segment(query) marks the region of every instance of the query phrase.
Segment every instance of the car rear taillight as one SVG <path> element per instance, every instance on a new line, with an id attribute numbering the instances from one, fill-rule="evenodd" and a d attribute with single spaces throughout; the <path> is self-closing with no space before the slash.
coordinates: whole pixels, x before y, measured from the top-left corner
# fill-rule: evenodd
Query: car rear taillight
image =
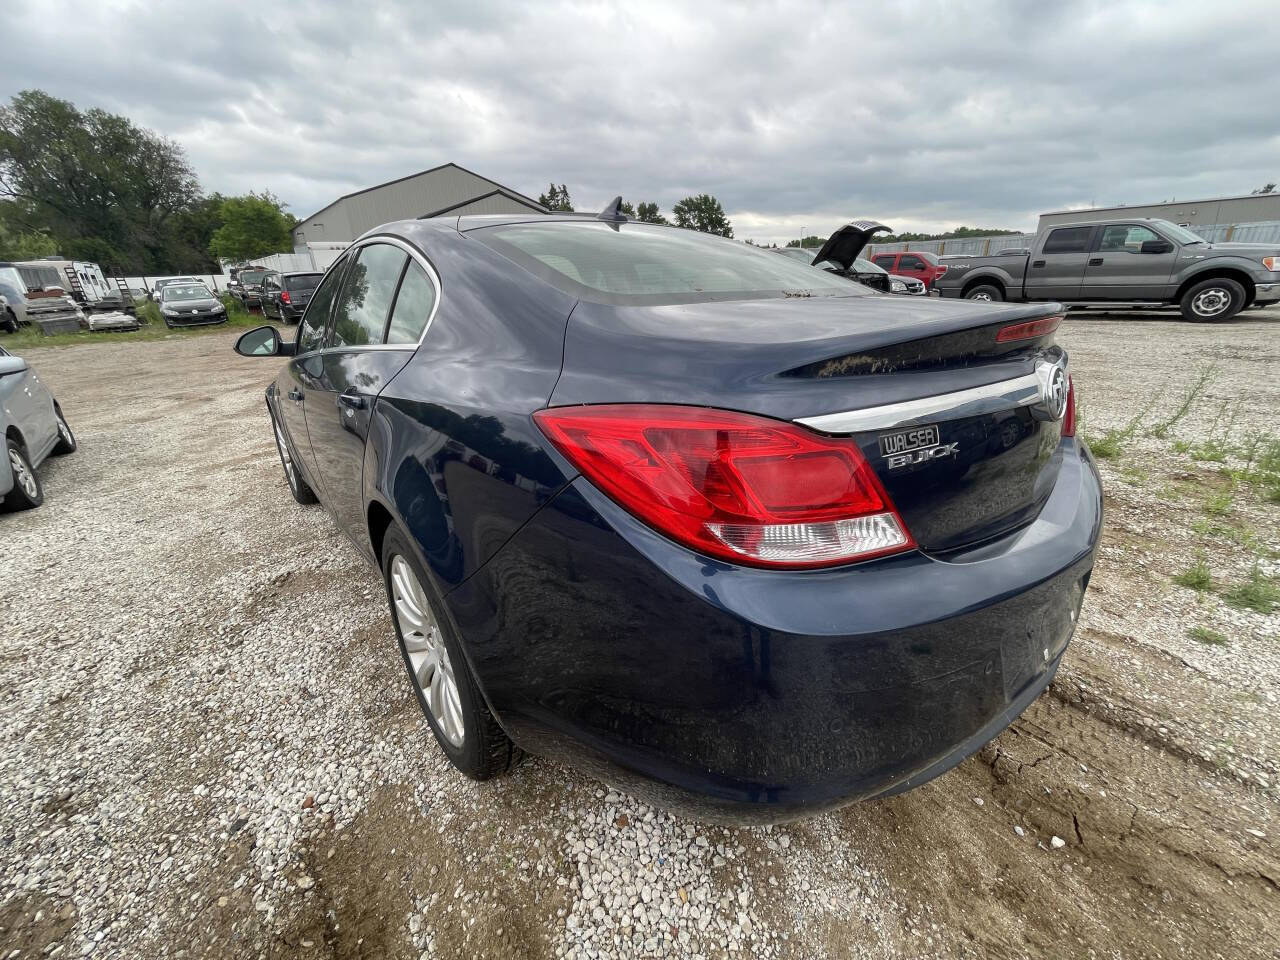
<path id="1" fill-rule="evenodd" d="M 1056 315 L 1010 325 L 999 330 L 996 337 L 996 342 L 1004 342 L 1037 338 L 1056 331 L 1063 319 L 1063 315 Z"/>
<path id="2" fill-rule="evenodd" d="M 1066 407 L 1063 417 L 1061 436 L 1074 438 L 1076 429 L 1076 403 L 1073 378 L 1068 377 L 1068 391 Z"/>
<path id="3" fill-rule="evenodd" d="M 280 298 L 282 303 L 289 304 L 291 303 L 290 295 L 287 290 L 281 292 Z"/>
<path id="4" fill-rule="evenodd" d="M 912 549 L 915 544 L 872 469 L 853 440 L 827 437 L 790 423 L 730 411 L 668 405 L 622 404 L 545 409 L 534 414 L 535 422 L 557 448 L 593 484 L 647 524 L 667 536 L 705 554 L 747 565 L 794 568 L 828 566 Z"/>
<path id="5" fill-rule="evenodd" d="M 942 265 L 940 264 L 935 267 L 934 279 L 936 280 L 944 275 L 949 269 L 948 265 Z"/>

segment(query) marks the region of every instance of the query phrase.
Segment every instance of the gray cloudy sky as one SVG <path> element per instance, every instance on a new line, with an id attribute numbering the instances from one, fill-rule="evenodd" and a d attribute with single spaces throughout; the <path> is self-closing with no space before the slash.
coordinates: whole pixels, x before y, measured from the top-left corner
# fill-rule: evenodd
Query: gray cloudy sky
<path id="1" fill-rule="evenodd" d="M 1280 176 L 1280 22 L 1274 2 L 876 3 L 863 7 L 819 3 L 536 3 L 257 3 L 242 7 L 209 3 L 46 3 L 10 6 L 0 58 L 0 98 L 33 86 L 77 103 L 116 111 L 183 144 L 205 190 L 235 193 L 267 188 L 304 217 L 342 194 L 451 160 L 534 197 L 552 180 L 567 183 L 578 209 L 597 209 L 616 193 L 669 207 L 686 194 L 707 191 L 721 198 L 739 237 L 775 242 L 860 217 L 879 218 L 896 229 L 935 230 L 962 224 L 1025 229 L 1045 209 L 1245 192 Z"/>

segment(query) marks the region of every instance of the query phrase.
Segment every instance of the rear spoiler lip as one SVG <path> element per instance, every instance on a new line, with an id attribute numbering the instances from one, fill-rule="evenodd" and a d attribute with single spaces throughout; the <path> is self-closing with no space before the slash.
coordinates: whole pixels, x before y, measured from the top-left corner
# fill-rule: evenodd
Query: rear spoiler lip
<path id="1" fill-rule="evenodd" d="M 841 435 L 901 428 L 998 412 L 1005 412 L 1014 408 L 1036 406 L 1042 402 L 1042 373 L 1036 371 L 1021 376 L 977 387 L 890 404 L 797 419 L 793 422 L 827 434 Z M 1060 366 L 1066 374 L 1068 362 L 1066 352 L 1055 346 L 1037 365 Z"/>

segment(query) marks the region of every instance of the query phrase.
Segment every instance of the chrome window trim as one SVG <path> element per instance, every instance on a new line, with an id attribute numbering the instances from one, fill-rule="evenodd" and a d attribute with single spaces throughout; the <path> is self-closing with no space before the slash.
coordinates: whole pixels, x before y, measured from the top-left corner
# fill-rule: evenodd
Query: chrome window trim
<path id="1" fill-rule="evenodd" d="M 383 243 L 398 247 L 426 271 L 435 291 L 433 306 L 419 338 L 415 343 L 350 345 L 324 347 L 296 355 L 298 357 L 307 357 L 335 353 L 348 353 L 356 351 L 404 351 L 415 352 L 422 344 L 439 310 L 442 294 L 442 285 L 438 274 L 428 259 L 416 248 L 399 238 L 388 235 L 376 235 L 362 238 L 348 246 L 324 274 L 321 283 L 336 264 L 364 247 L 374 243 Z M 325 338 L 329 336 L 332 316 L 326 321 Z M 299 321 L 300 328 L 306 313 Z M 396 296 L 398 301 L 399 290 L 397 286 Z"/>
<path id="2" fill-rule="evenodd" d="M 1036 406 L 1042 402 L 1042 375 L 1038 370 L 1022 376 L 967 389 L 898 403 L 795 419 L 796 423 L 829 434 L 851 434 L 909 427 L 940 421 L 959 419 L 1028 406 Z M 1061 366 L 1066 373 L 1066 359 L 1064 355 L 1055 365 L 1042 361 L 1037 366 Z"/>

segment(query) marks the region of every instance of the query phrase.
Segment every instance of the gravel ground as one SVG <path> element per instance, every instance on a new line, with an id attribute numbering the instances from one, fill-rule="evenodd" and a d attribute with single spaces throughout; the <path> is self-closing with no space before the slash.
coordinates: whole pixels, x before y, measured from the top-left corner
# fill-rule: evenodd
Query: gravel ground
<path id="1" fill-rule="evenodd" d="M 0 958 L 97 955 L 115 957 L 915 957 L 920 956 L 1269 957 L 1280 939 L 1277 767 L 1280 617 L 1234 608 L 1222 596 L 1253 569 L 1276 574 L 1280 507 L 1175 448 L 1176 441 L 1272 433 L 1280 401 L 1280 310 L 1268 309 L 1223 327 L 1195 327 L 1154 315 L 1072 315 L 1063 331 L 1092 436 L 1143 418 L 1103 470 L 1109 509 L 1103 547 L 1077 635 L 1056 683 L 1002 736 L 945 776 L 909 794 L 770 829 L 724 829 L 666 814 L 562 766 L 533 758 L 499 781 L 474 785 L 447 767 L 409 693 L 378 580 L 319 508 L 300 508 L 287 496 L 261 397 L 272 365 L 234 356 L 229 335 L 140 344 L 100 343 L 26 354 L 55 391 L 81 441 L 78 454 L 46 463 L 44 508 L 0 517 L 7 575 L 0 585 Z M 1185 417 L 1161 439 L 1149 436 L 1207 364 L 1218 370 Z M 1170 581 L 1203 555 L 1217 590 L 1198 593 Z M 1187 636 L 1196 624 L 1222 632 L 1225 645 L 1204 645 Z"/>

